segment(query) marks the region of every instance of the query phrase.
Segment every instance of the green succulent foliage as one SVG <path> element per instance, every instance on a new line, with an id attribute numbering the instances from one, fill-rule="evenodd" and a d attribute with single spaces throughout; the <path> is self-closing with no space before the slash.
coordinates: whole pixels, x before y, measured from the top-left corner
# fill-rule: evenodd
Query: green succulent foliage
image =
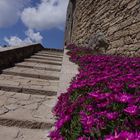
<path id="1" fill-rule="evenodd" d="M 62 135 L 67 139 L 65 140 L 76 140 L 81 134 L 82 136 L 82 126 L 80 122 L 79 116 L 78 115 L 74 115 L 71 120 L 71 122 L 65 124 L 61 130 Z"/>

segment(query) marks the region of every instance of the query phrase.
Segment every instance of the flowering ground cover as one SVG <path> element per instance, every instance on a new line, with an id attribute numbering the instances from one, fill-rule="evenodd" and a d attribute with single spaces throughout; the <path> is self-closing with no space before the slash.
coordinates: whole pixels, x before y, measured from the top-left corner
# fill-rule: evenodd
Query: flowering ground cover
<path id="1" fill-rule="evenodd" d="M 69 50 L 68 55 L 70 55 L 70 60 L 75 63 L 79 65 L 79 74 L 72 80 L 71 84 L 66 93 L 62 93 L 60 97 L 58 98 L 58 102 L 54 108 L 54 112 L 57 117 L 57 120 L 55 124 L 55 130 L 50 133 L 51 140 L 140 140 L 140 58 L 132 58 L 116 56 L 100 55 L 94 55 L 92 49 L 86 48 L 79 48 L 74 45 L 70 45 L 67 47 Z"/>

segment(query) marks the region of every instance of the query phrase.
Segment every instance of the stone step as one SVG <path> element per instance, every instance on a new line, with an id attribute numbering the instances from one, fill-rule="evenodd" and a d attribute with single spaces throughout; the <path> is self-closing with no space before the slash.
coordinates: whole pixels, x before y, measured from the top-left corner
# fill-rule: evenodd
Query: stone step
<path id="1" fill-rule="evenodd" d="M 14 66 L 16 67 L 9 68 L 2 71 L 3 74 L 14 75 L 22 76 L 27 77 L 37 78 L 41 79 L 52 80 L 59 80 L 59 77 L 60 73 L 56 71 L 39 70 L 37 69 L 22 68 L 18 67 Z"/>
<path id="2" fill-rule="evenodd" d="M 54 64 L 55 65 L 62 65 L 62 61 L 51 60 L 38 58 L 28 58 L 30 59 L 25 59 L 25 61 L 28 60 L 33 61 L 37 61 L 39 63 Z"/>
<path id="3" fill-rule="evenodd" d="M 41 50 L 38 52 L 44 52 L 47 53 L 45 52 L 52 54 L 50 53 L 59 54 L 63 54 L 65 52 L 63 51 L 51 50 Z"/>
<path id="4" fill-rule="evenodd" d="M 62 56 L 53 55 L 47 54 L 37 53 L 33 55 L 35 55 L 35 56 L 48 57 L 53 58 L 57 58 L 62 59 L 64 57 Z"/>
<path id="5" fill-rule="evenodd" d="M 25 120 L 19 120 L 11 119 L 7 119 L 0 117 L 0 124 L 1 126 L 16 127 L 20 128 L 35 129 L 48 129 L 52 128 L 53 124 L 42 122 L 31 121 Z"/>
<path id="6" fill-rule="evenodd" d="M 49 130 L 45 130 L 33 129 L 35 130 L 29 129 L 14 127 L 12 127 L 0 126 L 0 139 L 3 140 L 51 140 L 47 137 L 48 131 Z"/>
<path id="7" fill-rule="evenodd" d="M 51 51 L 46 50 L 42 50 L 37 53 L 41 53 L 44 54 L 42 53 L 47 54 L 58 55 L 62 56 L 63 54 L 63 52 Z"/>
<path id="8" fill-rule="evenodd" d="M 57 65 L 47 64 L 42 64 L 35 62 L 37 63 L 33 62 L 23 62 L 15 64 L 15 66 L 20 67 L 31 68 L 45 70 L 59 71 L 61 71 L 61 66 Z"/>
<path id="9" fill-rule="evenodd" d="M 59 61 L 57 62 L 62 62 L 62 58 L 56 58 L 50 57 L 52 58 L 48 57 L 44 57 L 33 55 L 34 56 L 30 56 L 32 57 L 30 58 L 37 59 L 45 60 L 50 61 L 48 60 L 53 61 L 57 61 L 55 62 Z"/>
<path id="10" fill-rule="evenodd" d="M 56 94 L 58 88 L 58 84 L 59 84 L 57 80 L 44 80 L 35 78 L 31 78 L 19 76 L 8 75 L 2 74 L 0 76 L 0 89 L 6 91 L 20 92 L 28 94 L 37 94 L 51 96 L 57 95 Z"/>
<path id="11" fill-rule="evenodd" d="M 52 112 L 52 109 L 55 104 L 56 100 L 57 100 L 55 96 L 51 97 L 40 95 L 32 95 L 20 93 L 12 92 L 0 91 L 0 125 L 10 126 L 14 126 L 22 128 L 37 129 L 44 129 L 52 127 L 52 125 L 55 121 L 55 119 Z M 9 124 L 8 122 L 9 120 Z"/>
<path id="12" fill-rule="evenodd" d="M 62 62 L 49 61 L 36 59 L 30 58 L 31 59 L 26 59 L 23 61 L 28 62 L 33 62 L 43 64 L 48 64 L 57 65 L 61 66 L 62 64 Z"/>
<path id="13" fill-rule="evenodd" d="M 6 91 L 10 91 L 19 92 L 27 94 L 40 95 L 54 96 L 58 94 L 56 93 L 58 92 L 52 91 L 47 90 L 47 91 L 43 89 L 38 89 L 37 87 L 23 86 L 18 87 L 20 86 L 15 86 L 7 85 L 9 86 L 1 84 L 0 85 L 0 90 Z"/>
<path id="14" fill-rule="evenodd" d="M 16 67 L 24 68 L 28 68 L 41 70 L 54 71 L 60 72 L 61 70 L 49 68 L 39 67 L 35 66 L 21 65 L 16 65 Z"/>

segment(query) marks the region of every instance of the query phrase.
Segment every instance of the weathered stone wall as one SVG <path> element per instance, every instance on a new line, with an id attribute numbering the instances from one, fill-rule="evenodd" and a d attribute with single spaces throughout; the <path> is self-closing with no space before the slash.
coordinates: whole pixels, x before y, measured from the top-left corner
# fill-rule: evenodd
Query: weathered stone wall
<path id="1" fill-rule="evenodd" d="M 17 47 L 3 48 L 0 49 L 0 73 L 2 69 L 13 66 L 14 64 L 14 63 L 18 62 L 23 61 L 23 59 L 31 56 L 32 54 L 37 52 L 43 49 L 44 49 L 42 45 L 40 44 L 36 44 L 32 45 L 20 47 Z"/>
<path id="2" fill-rule="evenodd" d="M 94 34 L 99 30 L 104 33 L 106 38 L 109 42 L 109 46 L 106 52 L 108 54 L 117 54 L 131 56 L 140 56 L 140 0 L 87 0 L 75 0 L 75 4 L 74 8 L 69 8 L 69 7 L 73 7 L 72 4 L 74 0 L 70 0 L 69 6 L 68 9 L 67 19 L 66 34 L 65 40 L 70 43 L 75 43 L 79 45 L 85 45 L 86 42 L 87 44 L 90 37 L 90 36 Z M 69 35 L 67 30 L 68 30 L 70 31 Z"/>

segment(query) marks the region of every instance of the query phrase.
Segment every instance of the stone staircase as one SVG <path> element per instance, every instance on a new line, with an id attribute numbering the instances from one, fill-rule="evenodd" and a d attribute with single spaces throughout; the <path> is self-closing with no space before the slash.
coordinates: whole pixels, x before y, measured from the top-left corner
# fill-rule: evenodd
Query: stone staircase
<path id="1" fill-rule="evenodd" d="M 43 50 L 36 53 L 29 58 L 25 59 L 24 62 L 16 63 L 14 67 L 4 69 L 0 75 L 0 140 L 48 140 L 48 131 L 51 129 L 55 119 L 52 113 L 52 109 L 56 102 L 57 98 L 57 89 L 58 91 L 60 73 L 62 61 L 63 52 L 55 50 Z"/>

